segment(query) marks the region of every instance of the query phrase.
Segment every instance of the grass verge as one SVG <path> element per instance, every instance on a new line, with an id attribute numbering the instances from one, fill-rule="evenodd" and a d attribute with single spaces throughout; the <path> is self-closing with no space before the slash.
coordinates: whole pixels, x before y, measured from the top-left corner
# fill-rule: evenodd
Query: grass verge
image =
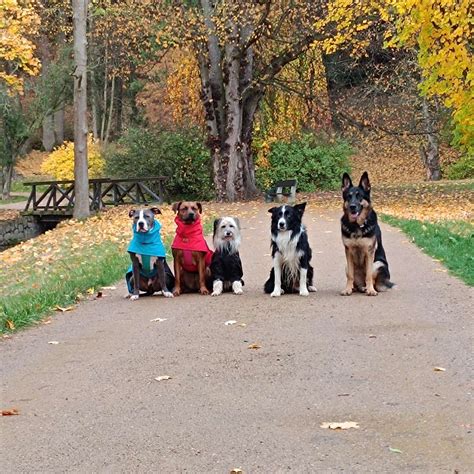
<path id="1" fill-rule="evenodd" d="M 458 277 L 470 286 L 474 286 L 474 225 L 468 221 L 451 221 L 429 222 L 412 219 L 404 219 L 386 215 L 382 215 L 382 221 L 399 228 L 412 239 L 413 242 L 427 254 L 441 261 L 444 266 L 454 275 Z"/>

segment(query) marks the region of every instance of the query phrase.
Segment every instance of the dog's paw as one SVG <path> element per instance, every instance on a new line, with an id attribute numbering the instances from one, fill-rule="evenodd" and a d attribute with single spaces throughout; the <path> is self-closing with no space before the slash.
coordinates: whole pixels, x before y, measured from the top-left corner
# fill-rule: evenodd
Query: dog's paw
<path id="1" fill-rule="evenodd" d="M 346 289 L 342 290 L 340 294 L 343 296 L 347 296 L 351 295 L 353 290 L 350 288 L 344 288 Z"/>
<path id="2" fill-rule="evenodd" d="M 308 291 L 311 292 L 316 292 L 318 291 L 316 287 L 314 286 L 308 286 Z"/>
<path id="3" fill-rule="evenodd" d="M 200 290 L 200 294 L 203 295 L 209 295 L 209 290 L 205 287 L 201 287 Z"/>
<path id="4" fill-rule="evenodd" d="M 366 292 L 367 296 L 377 296 L 378 293 L 377 292 L 374 288 L 370 289 L 367 289 Z"/>
<path id="5" fill-rule="evenodd" d="M 181 292 L 179 289 L 175 289 L 173 292 L 173 296 L 176 297 L 180 296 Z"/>
<path id="6" fill-rule="evenodd" d="M 232 289 L 234 294 L 239 295 L 243 294 L 242 283 L 239 281 L 234 281 L 232 285 Z"/>
<path id="7" fill-rule="evenodd" d="M 131 295 L 130 298 L 131 301 L 134 301 L 139 299 L 139 295 Z"/>
<path id="8" fill-rule="evenodd" d="M 168 291 L 163 291 L 162 293 L 165 298 L 172 298 L 174 297 L 173 293 L 172 293 Z"/>
<path id="9" fill-rule="evenodd" d="M 308 289 L 300 289 L 299 294 L 301 296 L 309 296 L 309 292 Z"/>
<path id="10" fill-rule="evenodd" d="M 282 290 L 277 290 L 275 289 L 271 294 L 270 296 L 273 297 L 278 297 L 282 295 Z"/>
<path id="11" fill-rule="evenodd" d="M 213 291 L 211 294 L 211 296 L 218 296 L 222 293 L 218 291 L 217 291 Z"/>

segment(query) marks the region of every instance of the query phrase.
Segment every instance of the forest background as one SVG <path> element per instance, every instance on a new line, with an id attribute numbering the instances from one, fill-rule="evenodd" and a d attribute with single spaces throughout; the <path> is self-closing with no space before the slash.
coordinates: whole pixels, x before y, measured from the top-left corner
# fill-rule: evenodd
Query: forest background
<path id="1" fill-rule="evenodd" d="M 376 183 L 393 183 L 474 177 L 474 148 L 472 32 L 473 19 L 468 0 L 376 0 L 210 1 L 92 0 L 87 7 L 87 117 L 89 125 L 89 175 L 119 177 L 167 175 L 171 195 L 233 201 L 251 197 L 281 179 L 297 177 L 301 192 L 338 188 L 341 172 L 351 168 L 356 175 L 367 168 Z M 2 197 L 8 199 L 16 174 L 41 162 L 40 174 L 60 179 L 73 178 L 73 125 L 72 112 L 74 64 L 72 54 L 73 8 L 71 2 L 58 0 L 4 0 L 0 6 L 0 156 Z"/>

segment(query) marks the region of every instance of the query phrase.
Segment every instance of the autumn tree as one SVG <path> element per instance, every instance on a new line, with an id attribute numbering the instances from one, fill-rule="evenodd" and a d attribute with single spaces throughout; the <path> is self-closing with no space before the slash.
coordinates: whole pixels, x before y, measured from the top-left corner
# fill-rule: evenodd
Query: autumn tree
<path id="1" fill-rule="evenodd" d="M 252 196 L 256 191 L 253 160 L 251 147 L 255 114 L 266 91 L 283 69 L 311 47 L 318 44 L 322 47 L 325 41 L 331 41 L 336 47 L 349 41 L 365 29 L 364 20 L 367 10 L 365 6 L 355 3 L 350 5 L 340 0 L 330 2 L 322 1 L 300 0 L 293 2 L 262 0 L 246 1 L 242 0 L 226 1 L 201 0 L 197 2 L 176 1 L 166 10 L 168 3 L 164 2 L 163 7 L 166 14 L 166 24 L 159 37 L 162 45 L 175 45 L 189 48 L 195 54 L 199 66 L 209 146 L 213 165 L 214 181 L 218 199 L 232 201 Z"/>
<path id="2" fill-rule="evenodd" d="M 443 0 L 391 0 L 384 3 L 381 11 L 383 19 L 392 25 L 387 45 L 394 47 L 411 47 L 416 49 L 422 77 L 420 88 L 421 94 L 429 98 L 439 98 L 452 112 L 452 118 L 455 128 L 455 143 L 469 155 L 474 156 L 474 76 L 474 63 L 472 51 L 473 24 L 474 20 L 472 2 L 468 0 L 449 1 Z"/>

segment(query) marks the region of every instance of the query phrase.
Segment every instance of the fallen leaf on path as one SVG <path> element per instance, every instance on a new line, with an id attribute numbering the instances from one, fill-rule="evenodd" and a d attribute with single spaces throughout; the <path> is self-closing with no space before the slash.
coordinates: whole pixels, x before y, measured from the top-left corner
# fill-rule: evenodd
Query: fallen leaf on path
<path id="1" fill-rule="evenodd" d="M 400 449 L 389 447 L 389 451 L 394 453 L 398 453 L 400 454 L 403 452 Z"/>
<path id="2" fill-rule="evenodd" d="M 340 430 L 346 430 L 352 428 L 358 429 L 360 428 L 358 422 L 325 422 L 320 425 L 320 427 L 325 429 Z"/>
<path id="3" fill-rule="evenodd" d="M 57 306 L 54 308 L 58 311 L 63 312 L 72 311 L 74 308 L 74 306 L 65 307 Z"/>
<path id="4" fill-rule="evenodd" d="M 372 338 L 376 338 L 377 336 L 373 334 L 371 334 L 367 337 Z"/>
<path id="5" fill-rule="evenodd" d="M 260 349 L 261 347 L 262 346 L 256 343 L 252 343 L 254 344 L 250 344 L 248 347 L 248 349 Z"/>
<path id="6" fill-rule="evenodd" d="M 237 321 L 235 320 L 229 320 L 224 323 L 227 326 L 233 325 L 237 323 Z"/>
<path id="7" fill-rule="evenodd" d="M 172 379 L 172 377 L 168 375 L 162 375 L 164 376 L 159 376 L 154 379 L 157 381 L 162 381 Z"/>
<path id="8" fill-rule="evenodd" d="M 230 474 L 243 474 L 243 470 L 239 468 L 235 468 L 230 471 Z"/>
<path id="9" fill-rule="evenodd" d="M 150 320 L 150 322 L 162 322 L 168 320 L 165 318 L 158 318 L 160 317 Z"/>
<path id="10" fill-rule="evenodd" d="M 106 286 L 102 287 L 102 290 L 116 290 L 116 287 L 114 286 Z"/>
<path id="11" fill-rule="evenodd" d="M 14 408 L 7 410 L 2 410 L 1 414 L 3 415 L 1 416 L 10 416 L 19 415 L 19 413 L 18 409 Z"/>
<path id="12" fill-rule="evenodd" d="M 6 323 L 7 328 L 10 330 L 14 330 L 15 328 L 15 327 L 14 323 L 10 320 L 6 320 L 5 325 Z"/>
<path id="13" fill-rule="evenodd" d="M 434 369 L 432 370 L 436 371 L 445 372 L 446 370 L 445 368 L 441 367 L 434 367 Z"/>
<path id="14" fill-rule="evenodd" d="M 340 393 L 342 394 L 338 394 L 338 396 L 350 396 L 350 393 Z"/>
<path id="15" fill-rule="evenodd" d="M 54 345 L 58 345 L 60 343 L 57 341 L 49 341 L 48 344 Z"/>
<path id="16" fill-rule="evenodd" d="M 86 292 L 91 295 L 94 294 L 95 291 L 93 287 L 92 287 L 88 289 L 87 290 Z"/>
<path id="17" fill-rule="evenodd" d="M 100 298 L 103 297 L 103 293 L 102 291 L 98 291 L 96 295 L 96 298 Z"/>
<path id="18" fill-rule="evenodd" d="M 242 327 L 246 327 L 246 323 L 241 323 L 237 326 Z"/>

